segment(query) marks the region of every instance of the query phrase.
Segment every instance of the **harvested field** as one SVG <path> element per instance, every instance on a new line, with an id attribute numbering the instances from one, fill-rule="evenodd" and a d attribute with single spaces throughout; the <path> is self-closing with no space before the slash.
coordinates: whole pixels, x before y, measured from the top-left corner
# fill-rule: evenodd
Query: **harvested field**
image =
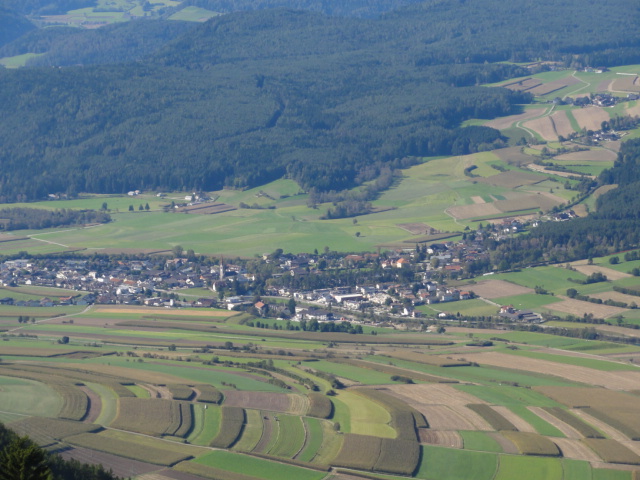
<path id="1" fill-rule="evenodd" d="M 126 478 L 139 475 L 158 470 L 158 465 L 125 458 L 107 453 L 80 447 L 70 447 L 60 451 L 55 451 L 66 460 L 74 459 L 82 463 L 93 465 L 102 465 L 106 470 L 110 470 L 119 477 Z"/>
<path id="2" fill-rule="evenodd" d="M 230 211 L 237 210 L 234 206 L 222 203 L 215 203 L 213 204 L 201 204 L 184 207 L 176 210 L 177 212 L 181 212 L 191 214 L 215 214 L 222 213 Z"/>
<path id="3" fill-rule="evenodd" d="M 527 109 L 524 113 L 520 114 L 497 118 L 490 121 L 484 124 L 485 126 L 493 128 L 500 130 L 504 129 L 509 128 L 516 122 L 528 120 L 539 116 L 543 114 L 545 110 L 544 108 L 538 108 L 534 109 Z"/>
<path id="4" fill-rule="evenodd" d="M 589 130 L 597 131 L 601 129 L 601 125 L 603 121 L 609 121 L 610 119 L 609 115 L 606 110 L 600 107 L 590 106 L 572 110 L 573 115 L 580 127 Z"/>
<path id="5" fill-rule="evenodd" d="M 523 79 L 502 84 L 499 86 L 512 90 L 519 91 L 523 91 L 531 89 L 536 87 L 542 84 L 542 81 L 532 78 Z"/>
<path id="6" fill-rule="evenodd" d="M 614 428 L 606 423 L 588 413 L 588 409 L 576 409 L 571 410 L 574 414 L 590 424 L 595 426 L 599 430 L 603 432 L 606 436 L 614 440 L 619 441 L 627 441 L 630 439 L 618 430 Z"/>
<path id="7" fill-rule="evenodd" d="M 431 382 L 437 383 L 440 382 L 446 382 L 451 381 L 445 377 L 441 377 L 425 374 L 408 369 L 382 364 L 375 362 L 370 362 L 362 360 L 352 359 L 332 359 L 332 363 L 338 363 L 356 366 L 362 368 L 370 369 L 379 372 L 386 373 L 390 375 L 395 375 L 404 376 L 413 379 L 414 381 Z M 386 355 L 388 351 L 381 351 L 380 355 Z M 388 355 L 393 357 L 393 352 Z"/>
<path id="8" fill-rule="evenodd" d="M 190 428 L 192 419 L 186 411 L 191 409 L 189 404 L 182 402 L 158 399 L 120 398 L 117 419 L 111 424 L 113 428 L 155 436 L 168 435 L 174 435 Z"/>
<path id="9" fill-rule="evenodd" d="M 389 393 L 396 395 L 400 395 L 402 399 L 407 399 L 414 403 L 418 402 L 424 405 L 434 405 L 465 406 L 471 403 L 475 404 L 486 403 L 476 397 L 461 391 L 451 386 L 443 384 L 420 384 L 416 385 L 393 385 L 388 387 Z"/>
<path id="10" fill-rule="evenodd" d="M 461 435 L 456 431 L 445 431 L 441 430 L 437 431 L 421 428 L 418 432 L 420 443 L 461 449 L 463 446 L 463 440 Z"/>
<path id="11" fill-rule="evenodd" d="M 505 406 L 497 406 L 495 405 L 490 407 L 504 418 L 518 430 L 522 432 L 537 433 L 536 429 L 534 427 L 519 416 L 510 410 Z"/>
<path id="12" fill-rule="evenodd" d="M 503 297 L 534 293 L 534 290 L 527 287 L 525 287 L 509 282 L 501 280 L 489 280 L 487 281 L 482 281 L 469 287 L 475 294 L 483 298 L 492 299 Z"/>
<path id="13" fill-rule="evenodd" d="M 609 185 L 604 185 L 596 189 L 593 194 L 594 198 L 598 198 L 608 192 L 614 189 L 619 185 L 616 184 L 613 184 Z"/>
<path id="14" fill-rule="evenodd" d="M 558 136 L 555 131 L 554 124 L 549 116 L 543 116 L 545 117 L 536 118 L 523 123 L 523 126 L 536 132 L 546 141 L 558 141 Z"/>
<path id="15" fill-rule="evenodd" d="M 615 315 L 622 314 L 628 310 L 620 307 L 611 306 L 572 299 L 567 299 L 552 304 L 547 307 L 552 310 L 581 317 L 587 314 L 592 314 L 597 318 L 607 318 Z"/>
<path id="16" fill-rule="evenodd" d="M 528 91 L 534 95 L 541 96 L 546 95 L 571 85 L 574 85 L 581 82 L 573 76 L 569 76 L 564 78 L 545 83 L 530 89 Z"/>
<path id="17" fill-rule="evenodd" d="M 609 439 L 585 439 L 584 442 L 602 458 L 606 463 L 617 463 L 635 465 L 640 465 L 640 457 L 634 452 L 629 449 L 619 442 Z"/>
<path id="18" fill-rule="evenodd" d="M 207 317 L 229 317 L 237 314 L 237 312 L 213 309 L 191 310 L 179 310 L 179 315 L 174 311 L 169 311 L 166 309 L 150 307 L 137 307 L 125 306 L 121 307 L 115 306 L 95 306 L 92 313 L 122 313 L 146 315 L 153 317 L 159 317 L 168 315 L 175 317 L 177 316 L 182 317 L 194 316 Z"/>
<path id="19" fill-rule="evenodd" d="M 271 440 L 274 428 L 275 416 L 268 413 L 262 416 L 262 433 L 260 439 L 253 449 L 252 451 L 258 453 L 266 453 L 268 447 L 271 442 Z"/>
<path id="20" fill-rule="evenodd" d="M 408 351 L 405 349 L 397 349 L 393 351 L 385 351 L 385 356 L 434 366 L 441 367 L 469 366 L 470 364 L 468 361 L 454 358 L 453 357 L 437 355 L 431 355 L 417 351 Z"/>
<path id="21" fill-rule="evenodd" d="M 414 405 L 414 407 L 424 415 L 428 422 L 431 430 L 445 431 L 454 430 L 493 430 L 487 423 L 485 428 L 478 428 L 470 421 L 459 414 L 459 410 L 467 407 L 458 406 L 455 410 L 444 405 Z"/>
<path id="22" fill-rule="evenodd" d="M 465 355 L 467 360 L 489 365 L 556 376 L 580 383 L 600 385 L 616 390 L 636 390 L 640 380 L 640 372 L 631 371 L 625 372 L 607 372 L 585 367 L 559 363 L 543 360 L 516 356 L 498 352 L 484 352 Z"/>
<path id="23" fill-rule="evenodd" d="M 640 102 L 636 100 L 635 105 L 628 107 L 627 108 L 625 113 L 628 115 L 633 116 L 640 116 Z"/>
<path id="24" fill-rule="evenodd" d="M 494 215 L 498 215 L 502 213 L 501 211 L 497 209 L 493 203 L 487 203 L 483 204 L 475 204 L 458 206 L 450 207 L 445 211 L 457 219 L 466 219 Z"/>
<path id="25" fill-rule="evenodd" d="M 505 213 L 534 209 L 542 209 L 544 212 L 558 205 L 562 202 L 541 193 L 526 195 L 519 195 L 513 198 L 498 201 L 494 203 L 495 207 Z"/>
<path id="26" fill-rule="evenodd" d="M 596 148 L 588 150 L 568 153 L 556 156 L 555 159 L 565 161 L 588 161 L 592 162 L 605 161 L 610 162 L 616 160 L 617 156 L 615 153 L 607 149 L 594 149 Z"/>
<path id="27" fill-rule="evenodd" d="M 515 147 L 509 147 L 496 150 L 492 152 L 502 160 L 509 164 L 514 165 L 523 165 L 531 163 L 537 158 L 522 152 L 522 147 L 517 146 Z"/>
<path id="28" fill-rule="evenodd" d="M 580 261 L 570 264 L 578 271 L 586 275 L 590 275 L 594 273 L 601 273 L 605 275 L 607 279 L 612 281 L 619 280 L 625 278 L 630 278 L 632 275 L 609 268 L 596 265 L 588 265 L 586 261 Z"/>
<path id="29" fill-rule="evenodd" d="M 589 448 L 580 440 L 567 438 L 566 439 L 558 438 L 554 438 L 553 440 L 560 450 L 563 457 L 572 459 L 597 462 L 602 461 L 595 452 Z"/>
<path id="30" fill-rule="evenodd" d="M 605 292 L 593 294 L 588 295 L 593 298 L 598 298 L 603 300 L 612 300 L 618 302 L 623 302 L 628 304 L 635 303 L 637 304 L 640 303 L 640 297 L 621 293 L 614 291 L 608 291 L 610 292 Z"/>
<path id="31" fill-rule="evenodd" d="M 403 229 L 407 231 L 413 235 L 429 235 L 434 234 L 439 232 L 428 225 L 424 223 L 404 223 L 402 224 L 397 224 L 398 227 Z"/>
<path id="32" fill-rule="evenodd" d="M 611 87 L 613 91 L 633 92 L 640 93 L 640 85 L 638 81 L 639 77 L 631 75 L 621 75 L 620 77 L 615 79 L 612 83 Z"/>
<path id="33" fill-rule="evenodd" d="M 93 423 L 99 416 L 101 412 L 102 408 L 102 401 L 99 395 L 87 386 L 83 386 L 79 388 L 84 392 L 87 397 L 88 401 L 88 406 L 86 414 L 82 421 L 85 423 Z"/>
<path id="34" fill-rule="evenodd" d="M 574 129 L 571 125 L 571 123 L 565 110 L 554 112 L 550 117 L 553 123 L 555 131 L 559 136 L 567 137 L 571 134 L 574 133 Z"/>
<path id="35" fill-rule="evenodd" d="M 474 203 L 475 204 L 482 204 L 487 203 L 482 196 L 472 196 L 471 199 Z"/>
<path id="36" fill-rule="evenodd" d="M 224 394 L 224 405 L 244 408 L 257 409 L 287 413 L 291 413 L 291 397 L 287 394 L 264 392 L 256 392 L 232 390 L 227 390 Z"/>
<path id="37" fill-rule="evenodd" d="M 21 436 L 28 436 L 41 445 L 49 445 L 55 440 L 59 440 L 69 436 L 77 435 L 83 433 L 95 432 L 103 428 L 99 425 L 93 425 L 79 422 L 49 418 L 39 417 L 29 417 L 11 423 L 10 428 L 16 433 Z"/>
<path id="38" fill-rule="evenodd" d="M 510 171 L 501 173 L 500 174 L 485 178 L 478 178 L 477 181 L 491 185 L 512 189 L 525 185 L 531 185 L 546 180 L 546 177 L 541 176 L 530 173 L 511 170 Z"/>
<path id="39" fill-rule="evenodd" d="M 607 405 L 597 408 L 588 408 L 583 410 L 593 417 L 616 429 L 633 441 L 640 441 L 640 408 L 636 406 L 627 409 L 617 408 Z"/>
<path id="40" fill-rule="evenodd" d="M 499 433 L 495 432 L 489 432 L 488 435 L 492 437 L 500 446 L 505 453 L 510 454 L 518 454 L 519 452 L 517 446 L 510 440 L 505 437 Z"/>
<path id="41" fill-rule="evenodd" d="M 143 462 L 152 463 L 158 465 L 170 466 L 187 459 L 192 457 L 186 454 L 172 451 L 170 445 L 166 448 L 158 448 L 147 445 L 141 445 L 133 442 L 100 436 L 95 434 L 87 433 L 66 438 L 65 441 L 74 445 L 100 451 Z"/>
<path id="42" fill-rule="evenodd" d="M 530 164 L 526 167 L 530 169 L 530 170 L 551 175 L 568 178 L 575 177 L 579 175 L 575 173 L 566 171 L 553 170 L 551 167 L 548 168 L 544 166 L 535 164 Z M 581 175 L 589 178 L 595 178 L 594 176 L 590 175 Z"/>
<path id="43" fill-rule="evenodd" d="M 527 408 L 544 420 L 546 421 L 559 430 L 568 438 L 573 439 L 578 439 L 583 438 L 583 435 L 577 430 L 545 410 L 543 408 L 531 406 Z"/>
<path id="44" fill-rule="evenodd" d="M 536 433 L 506 431 L 501 433 L 516 445 L 520 453 L 524 455 L 551 456 L 559 456 L 560 452 L 556 444 L 547 438 Z"/>

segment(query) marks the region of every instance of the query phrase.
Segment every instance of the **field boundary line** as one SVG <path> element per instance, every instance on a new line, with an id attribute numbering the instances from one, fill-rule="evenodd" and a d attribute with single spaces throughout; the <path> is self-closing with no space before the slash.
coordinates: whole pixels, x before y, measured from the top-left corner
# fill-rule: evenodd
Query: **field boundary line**
<path id="1" fill-rule="evenodd" d="M 301 416 L 297 417 L 299 418 L 303 425 L 303 428 L 305 433 L 305 437 L 304 441 L 302 445 L 299 449 L 292 457 L 292 459 L 296 459 L 302 452 L 307 445 L 310 437 L 309 436 L 309 429 L 308 431 L 307 425 L 305 421 L 305 417 Z"/>
<path id="2" fill-rule="evenodd" d="M 497 476 L 500 469 L 501 458 L 503 454 L 498 453 L 496 457 L 497 457 L 496 462 L 496 469 L 491 479 L 491 480 L 495 480 L 495 479 Z"/>
<path id="3" fill-rule="evenodd" d="M 576 77 L 577 70 L 573 72 L 571 76 L 584 84 L 586 84 L 577 89 L 566 94 L 565 97 L 567 97 L 576 93 L 582 90 L 591 86 L 592 84 L 578 77 Z"/>

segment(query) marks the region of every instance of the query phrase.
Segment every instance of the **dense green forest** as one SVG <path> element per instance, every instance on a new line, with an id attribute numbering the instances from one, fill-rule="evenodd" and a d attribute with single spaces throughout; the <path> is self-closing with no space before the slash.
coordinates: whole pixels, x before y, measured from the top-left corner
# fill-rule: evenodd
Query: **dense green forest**
<path id="1" fill-rule="evenodd" d="M 187 6 L 195 6 L 217 12 L 228 13 L 238 11 L 271 9 L 276 8 L 285 8 L 320 12 L 330 16 L 368 17 L 376 17 L 383 13 L 421 1 L 422 0 L 378 0 L 374 1 L 368 0 L 279 0 L 186 0 L 179 8 Z"/>
<path id="2" fill-rule="evenodd" d="M 533 264 L 548 261 L 554 263 L 594 257 L 625 250 L 640 245 L 640 160 L 640 139 L 624 142 L 613 168 L 604 171 L 598 179 L 600 184 L 618 184 L 618 188 L 614 189 L 598 198 L 596 205 L 597 210 L 586 217 L 564 222 L 546 222 L 532 230 L 530 234 L 497 244 L 495 251 L 495 262 L 503 269 Z"/>
<path id="3" fill-rule="evenodd" d="M 29 61 L 29 66 L 61 66 L 99 64 L 110 64 L 137 61 L 158 51 L 167 43 L 194 27 L 193 23 L 174 21 L 137 20 L 109 25 L 97 29 L 85 30 L 72 27 L 58 27 L 33 30 L 11 43 L 0 48 L 0 57 L 7 57 L 29 53 L 47 54 L 42 57 L 36 57 Z"/>
<path id="4" fill-rule="evenodd" d="M 103 211 L 62 209 L 58 210 L 53 210 L 26 208 L 4 208 L 0 210 L 0 229 L 8 230 L 29 229 L 42 229 L 63 226 L 85 225 L 89 224 L 104 223 L 111 221 L 110 215 Z"/>
<path id="5" fill-rule="evenodd" d="M 46 65 L 86 65 L 54 69 L 42 67 L 0 71 L 0 201 L 32 200 L 55 192 L 76 193 L 81 191 L 117 193 L 135 189 L 216 189 L 226 186 L 257 186 L 286 175 L 305 188 L 323 192 L 350 188 L 376 178 L 386 169 L 415 156 L 471 153 L 503 145 L 498 132 L 486 128 L 460 129 L 460 123 L 469 118 L 489 118 L 518 112 L 521 104 L 530 102 L 530 95 L 477 85 L 529 73 L 513 64 L 485 63 L 500 60 L 556 58 L 572 63 L 589 61 L 589 57 L 616 49 L 638 53 L 638 8 L 620 0 L 612 0 L 605 23 L 599 18 L 600 4 L 590 1 L 539 2 L 534 10 L 523 0 L 505 3 L 492 0 L 434 0 L 408 6 L 376 18 L 347 18 L 302 11 L 271 9 L 231 13 L 191 27 L 143 21 L 93 32 L 34 33 L 4 49 L 15 53 L 37 48 L 46 53 L 36 61 Z M 623 58 L 611 55 L 610 63 Z"/>
<path id="6" fill-rule="evenodd" d="M 25 18 L 18 14 L 10 10 L 3 8 L 0 3 L 0 46 L 7 44 L 19 38 L 26 33 L 37 28 L 35 26 Z"/>
<path id="7" fill-rule="evenodd" d="M 83 464 L 75 460 L 65 460 L 58 455 L 49 453 L 39 448 L 26 437 L 20 437 L 0 423 L 0 478 L 10 480 L 30 479 L 65 480 L 115 480 L 119 478 L 107 471 L 100 465 L 91 465 Z"/>
<path id="8" fill-rule="evenodd" d="M 96 5 L 96 0 L 0 0 L 0 6 L 15 11 L 24 15 L 47 15 L 64 14 L 70 10 L 88 7 Z"/>

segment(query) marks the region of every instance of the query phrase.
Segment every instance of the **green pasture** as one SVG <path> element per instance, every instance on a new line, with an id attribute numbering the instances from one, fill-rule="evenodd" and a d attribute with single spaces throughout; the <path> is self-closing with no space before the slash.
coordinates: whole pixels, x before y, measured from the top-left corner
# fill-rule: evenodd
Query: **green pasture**
<path id="1" fill-rule="evenodd" d="M 521 350 L 509 351 L 510 354 L 532 358 L 550 361 L 558 363 L 585 367 L 603 371 L 624 371 L 637 370 L 636 366 L 624 364 L 616 361 L 608 361 L 604 359 L 599 359 L 584 357 L 580 357 L 565 355 L 561 355 Z"/>
<path id="2" fill-rule="evenodd" d="M 21 307 L 9 305 L 0 305 L 0 317 L 5 316 L 16 316 L 16 319 L 19 315 L 34 317 L 51 317 L 79 313 L 86 307 L 73 305 L 66 305 L 51 307 Z"/>
<path id="3" fill-rule="evenodd" d="M 272 447 L 268 452 L 271 455 L 287 458 L 291 458 L 295 456 L 304 445 L 305 437 L 305 431 L 302 419 L 303 417 L 279 414 L 277 422 L 279 426 L 277 439 Z"/>
<path id="4" fill-rule="evenodd" d="M 558 294 L 566 294 L 566 289 L 573 285 L 578 285 L 567 281 L 567 278 L 572 278 L 578 280 L 583 280 L 588 277 L 576 271 L 572 271 L 558 266 L 543 266 L 545 267 L 525 268 L 518 272 L 512 272 L 492 275 L 491 280 L 503 280 L 527 287 L 532 288 L 539 285 L 552 292 Z"/>
<path id="5" fill-rule="evenodd" d="M 390 375 L 372 370 L 345 364 L 336 363 L 324 360 L 320 360 L 309 365 L 315 370 L 319 370 L 325 372 L 357 382 L 367 385 L 386 384 L 396 383 L 390 379 Z"/>
<path id="6" fill-rule="evenodd" d="M 56 417 L 63 404 L 63 400 L 56 392 L 46 385 L 38 382 L 29 382 L 25 381 L 25 384 L 11 385 L 11 388 L 0 388 L 0 410 L 8 413 L 12 413 L 50 417 Z"/>
<path id="7" fill-rule="evenodd" d="M 460 431 L 459 433 L 462 437 L 465 450 L 481 451 L 488 452 L 502 453 L 503 450 L 498 442 L 491 436 L 488 433 L 480 431 Z"/>
<path id="8" fill-rule="evenodd" d="M 536 310 L 546 305 L 562 301 L 562 299 L 551 295 L 540 295 L 532 293 L 530 294 L 525 294 L 505 297 L 501 297 L 493 300 L 503 305 L 512 305 L 518 309 L 531 309 Z"/>
<path id="9" fill-rule="evenodd" d="M 563 480 L 563 466 L 561 460 L 554 458 L 547 458 L 528 456 L 523 456 L 501 455 L 499 468 L 494 480 L 512 480 L 516 478 L 520 480 L 538 480 L 542 479 L 549 480 Z"/>
<path id="10" fill-rule="evenodd" d="M 564 337 L 542 333 L 534 332 L 501 332 L 497 334 L 478 333 L 476 336 L 482 339 L 488 339 L 495 338 L 505 340 L 514 343 L 554 348 L 558 348 L 566 350 L 574 350 L 578 351 L 602 348 L 612 348 L 614 344 L 607 342 L 589 340 L 585 340 L 578 338 Z M 582 328 L 590 326 L 589 324 L 571 323 L 572 328 Z"/>
<path id="11" fill-rule="evenodd" d="M 634 478 L 633 473 L 627 470 L 597 469 L 593 469 L 592 474 L 593 480 L 630 480 Z"/>
<path id="12" fill-rule="evenodd" d="M 97 383 L 87 383 L 88 387 L 99 395 L 101 402 L 101 411 L 94 423 L 105 426 L 110 425 L 116 417 L 118 413 L 118 396 L 113 389 Z"/>
<path id="13" fill-rule="evenodd" d="M 268 383 L 241 375 L 237 375 L 233 372 L 246 373 L 241 369 L 225 369 L 221 367 L 203 367 L 201 363 L 197 363 L 159 360 L 149 361 L 129 361 L 122 357 L 104 357 L 86 360 L 91 363 L 100 363 L 129 368 L 170 374 L 184 379 L 185 383 L 194 382 L 213 385 L 222 389 L 226 389 L 222 382 L 234 384 L 238 390 L 277 392 L 283 392 L 283 389 Z"/>
<path id="14" fill-rule="evenodd" d="M 125 388 L 126 388 L 132 392 L 138 398 L 150 398 L 150 394 L 149 391 L 138 385 L 126 385 Z"/>
<path id="15" fill-rule="evenodd" d="M 493 453 L 489 453 L 454 449 L 423 445 L 421 459 L 415 477 L 420 479 L 431 480 L 458 480 L 462 479 L 489 480 L 493 479 L 498 466 L 497 455 Z M 519 477 L 514 475 L 511 480 Z M 546 477 L 539 477 L 538 480 Z"/>
<path id="16" fill-rule="evenodd" d="M 241 437 L 232 449 L 242 452 L 252 452 L 260 440 L 263 433 L 263 417 L 261 411 L 250 409 L 245 409 L 246 417 L 246 422 L 243 428 Z M 206 444 L 208 444 L 213 437 L 208 439 Z"/>
<path id="17" fill-rule="evenodd" d="M 534 413 L 525 406 L 523 405 L 510 405 L 508 408 L 514 413 L 519 416 L 535 428 L 535 429 L 539 434 L 547 436 L 564 438 L 565 436 L 561 431 Z"/>
<path id="18" fill-rule="evenodd" d="M 168 20 L 191 21 L 196 22 L 200 22 L 208 20 L 211 18 L 219 15 L 218 13 L 202 8 L 197 7 L 193 6 L 188 6 L 170 16 Z"/>
<path id="19" fill-rule="evenodd" d="M 194 462 L 219 469 L 251 476 L 266 480 L 278 480 L 289 478 L 299 480 L 321 480 L 326 476 L 326 472 L 319 472 L 281 463 L 273 462 L 249 456 L 217 450 L 197 458 Z"/>
<path id="20" fill-rule="evenodd" d="M 464 316 L 484 316 L 497 315 L 499 308 L 480 299 L 471 299 L 469 300 L 463 300 L 455 302 L 440 303 L 431 305 L 425 305 L 417 307 L 416 310 L 421 311 L 426 314 L 434 314 L 431 312 L 445 312 L 451 314 L 455 314 L 459 313 Z"/>
<path id="21" fill-rule="evenodd" d="M 386 438 L 396 438 L 396 431 L 389 424 L 391 417 L 388 411 L 379 404 L 361 395 L 348 391 L 343 390 L 339 392 L 337 398 L 345 404 L 349 411 L 350 427 L 350 432 L 363 435 L 371 435 Z M 339 421 L 335 415 L 333 421 Z"/>
<path id="22" fill-rule="evenodd" d="M 0 64 L 6 68 L 15 68 L 24 67 L 29 60 L 43 55 L 45 54 L 29 53 L 8 57 L 0 58 Z"/>
<path id="23" fill-rule="evenodd" d="M 303 418 L 303 419 L 307 433 L 306 440 L 304 447 L 296 458 L 298 460 L 305 462 L 311 462 L 321 448 L 324 438 L 322 424 L 319 419 L 308 417 Z"/>
<path id="24" fill-rule="evenodd" d="M 220 407 L 212 405 L 193 404 L 194 420 L 194 427 L 187 439 L 188 442 L 197 445 L 208 446 L 218 433 L 220 425 L 221 413 Z"/>

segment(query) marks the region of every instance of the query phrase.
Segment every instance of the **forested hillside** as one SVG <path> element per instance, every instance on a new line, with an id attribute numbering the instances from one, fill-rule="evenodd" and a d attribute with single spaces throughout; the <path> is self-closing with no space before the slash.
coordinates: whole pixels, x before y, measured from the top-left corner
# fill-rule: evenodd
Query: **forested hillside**
<path id="1" fill-rule="evenodd" d="M 54 192 L 123 192 L 134 188 L 192 189 L 256 186 L 286 175 L 306 189 L 341 190 L 377 177 L 384 168 L 410 164 L 406 157 L 467 153 L 503 145 L 498 132 L 489 128 L 459 129 L 460 123 L 468 118 L 488 118 L 518 112 L 518 105 L 530 101 L 528 94 L 475 86 L 528 73 L 521 67 L 484 61 L 562 57 L 569 63 L 588 61 L 584 54 L 603 55 L 613 47 L 638 52 L 637 9 L 620 0 L 613 0 L 605 23 L 598 18 L 600 4 L 567 0 L 558 5 L 545 0 L 534 9 L 524 0 L 510 2 L 442 0 L 413 5 L 375 19 L 331 17 L 318 13 L 277 9 L 230 13 L 193 27 L 147 22 L 79 34 L 66 32 L 43 40 L 38 35 L 26 36 L 23 42 L 50 44 L 52 53 L 37 60 L 47 65 L 105 63 L 112 65 L 59 68 L 33 68 L 0 72 L 0 182 L 1 202 L 38 198 Z M 139 60 L 135 63 L 114 64 L 120 59 Z M 540 25 L 555 33 L 541 35 Z"/>
<path id="2" fill-rule="evenodd" d="M 0 4 L 0 46 L 10 43 L 31 30 L 35 30 L 35 26 L 25 18 L 13 11 L 3 8 Z"/>
<path id="3" fill-rule="evenodd" d="M 601 256 L 627 249 L 640 244 L 640 160 L 640 139 L 624 142 L 614 167 L 603 172 L 598 180 L 602 185 L 618 184 L 618 187 L 599 197 L 596 204 L 597 210 L 584 218 L 573 219 L 569 222 L 547 222 L 532 230 L 530 234 L 498 245 L 496 252 L 496 263 L 503 262 L 499 268 L 504 269 L 545 261 L 549 261 L 553 263 Z"/>

